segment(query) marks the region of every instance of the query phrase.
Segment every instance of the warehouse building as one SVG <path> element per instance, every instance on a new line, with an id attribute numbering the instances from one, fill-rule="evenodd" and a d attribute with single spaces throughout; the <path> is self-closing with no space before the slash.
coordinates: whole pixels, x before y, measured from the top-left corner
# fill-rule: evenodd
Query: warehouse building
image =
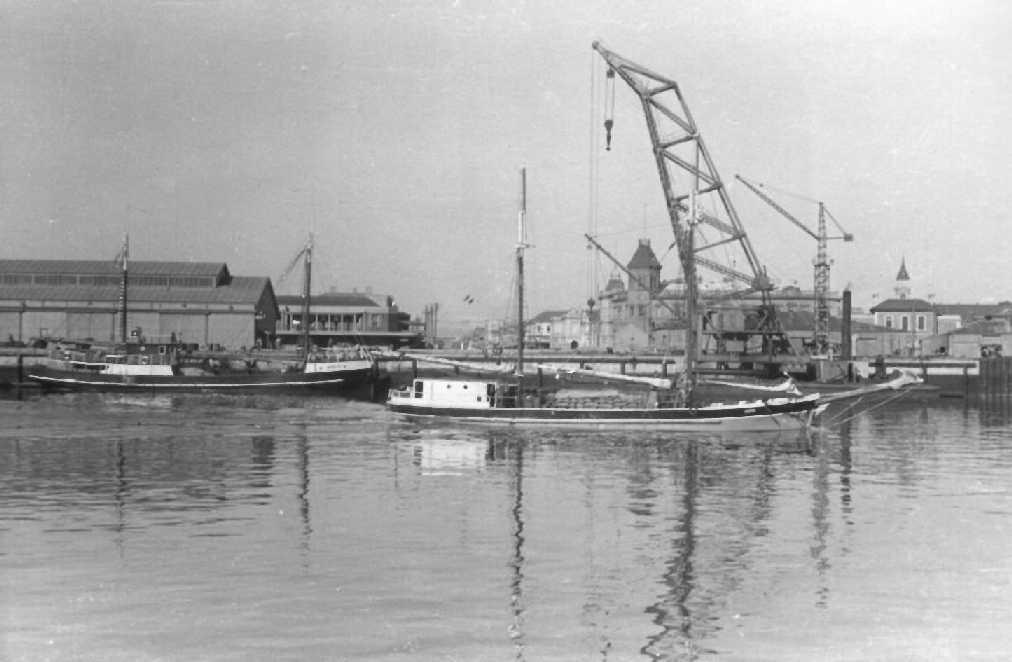
<path id="1" fill-rule="evenodd" d="M 132 339 L 152 343 L 178 342 L 237 349 L 272 342 L 278 318 L 278 307 L 269 277 L 234 277 L 224 262 L 172 262 L 130 261 L 127 295 L 127 327 Z M 78 340 L 115 341 L 120 339 L 122 298 L 122 271 L 120 265 L 111 261 L 53 260 L 0 260 L 0 339 L 26 342 L 38 338 L 61 338 Z"/>

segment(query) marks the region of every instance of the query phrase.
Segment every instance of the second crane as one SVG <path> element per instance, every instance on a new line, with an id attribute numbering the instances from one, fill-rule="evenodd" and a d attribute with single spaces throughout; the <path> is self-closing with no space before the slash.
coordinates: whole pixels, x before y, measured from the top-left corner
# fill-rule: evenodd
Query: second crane
<path id="1" fill-rule="evenodd" d="M 817 253 L 814 262 L 814 316 L 813 349 L 815 354 L 825 355 L 830 352 L 830 316 L 829 305 L 830 261 L 828 257 L 828 240 L 834 239 L 849 242 L 853 241 L 853 235 L 843 230 L 839 223 L 828 211 L 822 202 L 818 202 L 818 213 L 817 230 L 813 231 L 760 189 L 764 185 L 751 182 L 736 174 L 737 179 L 771 207 L 817 241 Z M 830 236 L 827 232 L 827 216 L 833 222 L 841 234 Z"/>

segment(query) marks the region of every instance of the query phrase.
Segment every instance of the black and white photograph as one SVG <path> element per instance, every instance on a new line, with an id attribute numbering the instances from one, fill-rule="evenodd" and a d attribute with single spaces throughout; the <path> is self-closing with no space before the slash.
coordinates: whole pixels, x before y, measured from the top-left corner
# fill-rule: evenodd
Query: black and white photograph
<path id="1" fill-rule="evenodd" d="M 490 662 L 495 661 L 1000 662 L 1012 652 L 1012 237 L 1006 220 L 1012 205 L 1012 5 L 995 0 L 643 1 L 405 0 L 0 0 L 0 659 L 15 662 Z"/>

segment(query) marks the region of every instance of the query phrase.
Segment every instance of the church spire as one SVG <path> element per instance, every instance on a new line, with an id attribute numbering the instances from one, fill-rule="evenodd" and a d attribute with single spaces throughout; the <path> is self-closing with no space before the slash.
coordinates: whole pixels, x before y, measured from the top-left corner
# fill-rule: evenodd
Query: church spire
<path id="1" fill-rule="evenodd" d="M 905 299 L 910 295 L 911 289 L 909 284 L 910 278 L 905 263 L 905 257 L 902 258 L 900 267 L 896 277 L 896 285 L 893 287 L 897 297 L 901 299 Z"/>
<path id="2" fill-rule="evenodd" d="M 908 281 L 910 280 L 905 263 L 905 256 L 901 260 L 901 264 L 898 273 L 896 277 L 896 281 Z"/>

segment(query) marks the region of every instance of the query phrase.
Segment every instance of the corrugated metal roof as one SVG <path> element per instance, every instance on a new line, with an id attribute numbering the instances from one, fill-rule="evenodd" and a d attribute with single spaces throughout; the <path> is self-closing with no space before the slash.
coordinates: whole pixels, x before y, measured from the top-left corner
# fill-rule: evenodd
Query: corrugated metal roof
<path id="1" fill-rule="evenodd" d="M 130 286 L 128 292 L 129 301 L 135 303 L 173 303 L 180 302 L 191 303 L 256 304 L 270 281 L 265 277 L 233 277 L 230 285 L 213 288 L 177 288 Z M 0 301 L 17 302 L 26 300 L 63 301 L 90 301 L 106 303 L 119 301 L 120 286 L 90 286 L 68 285 L 51 286 L 41 285 L 0 285 Z"/>
<path id="2" fill-rule="evenodd" d="M 322 294 L 314 294 L 310 302 L 315 306 L 336 306 L 359 307 L 378 307 L 377 302 L 370 296 L 358 293 L 326 293 Z M 303 297 L 299 295 L 277 295 L 278 306 L 298 307 L 303 305 Z"/>
<path id="3" fill-rule="evenodd" d="M 100 274 L 120 274 L 121 265 L 113 259 L 107 260 L 0 260 L 0 274 L 10 273 L 31 274 L 85 274 L 89 275 Z M 227 275 L 228 269 L 224 262 L 144 261 L 130 261 L 128 265 L 130 275 L 161 275 L 187 277 L 217 277 L 223 270 Z"/>

